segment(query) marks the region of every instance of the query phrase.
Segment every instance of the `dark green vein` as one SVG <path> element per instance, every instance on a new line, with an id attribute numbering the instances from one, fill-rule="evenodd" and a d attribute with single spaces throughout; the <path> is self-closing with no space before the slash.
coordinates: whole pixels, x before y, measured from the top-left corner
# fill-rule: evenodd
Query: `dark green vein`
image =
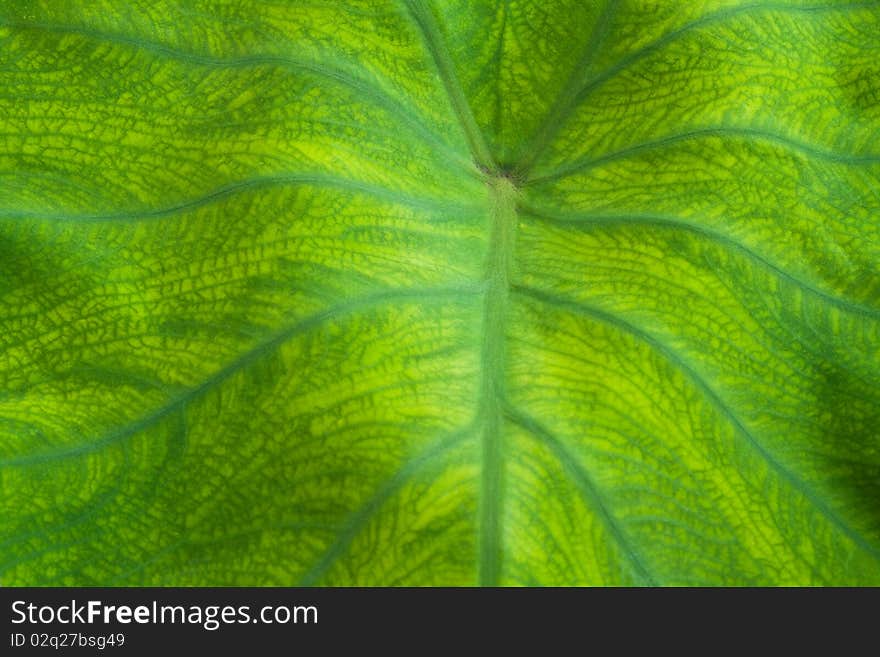
<path id="1" fill-rule="evenodd" d="M 450 102 L 469 144 L 475 163 L 484 170 L 496 171 L 497 167 L 476 121 L 456 75 L 451 58 L 444 42 L 443 36 L 432 11 L 425 0 L 403 0 L 421 33 L 426 47 L 432 58 L 442 80 Z"/>
<path id="2" fill-rule="evenodd" d="M 645 566 L 644 558 L 640 555 L 609 508 L 598 488 L 588 472 L 562 442 L 545 427 L 532 417 L 505 403 L 505 416 L 523 429 L 551 451 L 580 491 L 586 503 L 596 514 L 600 521 L 604 525 L 620 548 L 629 563 L 638 582 L 643 585 L 656 586 L 657 582 Z"/>
<path id="3" fill-rule="evenodd" d="M 501 22 L 498 40 L 494 54 L 494 78 L 496 83 L 493 113 L 493 123 L 495 134 L 497 134 L 503 143 L 503 130 L 505 126 L 503 114 L 503 101 L 505 100 L 500 90 L 501 73 L 504 62 L 505 40 L 508 18 L 509 6 L 506 2 L 499 5 L 499 10 L 501 14 Z"/>
<path id="4" fill-rule="evenodd" d="M 470 430 L 464 430 L 440 440 L 407 462 L 356 509 L 344 521 L 335 539 L 324 553 L 302 576 L 296 586 L 314 586 L 334 563 L 345 554 L 353 540 L 389 499 L 408 481 L 423 468 L 461 442 L 469 435 Z"/>
<path id="5" fill-rule="evenodd" d="M 816 14 L 827 12 L 841 12 L 880 6 L 880 1 L 874 1 L 845 5 L 824 5 L 806 6 L 779 4 L 755 4 L 730 7 L 710 14 L 690 22 L 662 36 L 653 42 L 644 46 L 624 57 L 616 64 L 586 82 L 575 100 L 575 106 L 580 102 L 595 88 L 634 63 L 660 50 L 669 44 L 692 32 L 711 25 L 721 23 L 726 20 L 755 12 Z"/>
<path id="6" fill-rule="evenodd" d="M 690 22 L 677 29 L 671 31 L 654 41 L 623 57 L 615 64 L 587 80 L 573 92 L 569 91 L 559 102 L 544 128 L 532 142 L 518 167 L 524 177 L 538 160 L 574 112 L 593 91 L 625 69 L 694 31 L 739 16 L 755 12 L 800 13 L 810 15 L 824 12 L 843 11 L 875 7 L 880 6 L 880 1 L 876 1 L 842 5 L 797 6 L 778 4 L 753 4 L 728 8 L 717 11 Z"/>
<path id="7" fill-rule="evenodd" d="M 477 415 L 482 426 L 481 489 L 479 507 L 479 583 L 483 586 L 497 586 L 500 578 L 502 555 L 502 505 L 504 490 L 503 473 L 504 465 L 503 414 L 501 403 L 505 396 L 505 332 L 508 315 L 509 282 L 512 269 L 515 239 L 517 191 L 511 182 L 503 177 L 490 179 L 489 188 L 491 212 L 489 245 L 485 267 L 486 288 L 483 312 L 481 356 L 481 378 Z"/>
<path id="8" fill-rule="evenodd" d="M 848 154 L 825 149 L 784 135 L 759 129 L 732 127 L 711 127 L 693 130 L 637 144 L 594 158 L 585 158 L 562 166 L 549 173 L 536 176 L 529 180 L 528 185 L 535 185 L 558 180 L 576 173 L 586 171 L 610 162 L 626 158 L 640 153 L 676 143 L 708 137 L 727 137 L 740 138 L 748 143 L 766 141 L 791 150 L 798 151 L 807 156 L 845 165 L 880 164 L 880 154 Z"/>
<path id="9" fill-rule="evenodd" d="M 181 50 L 165 44 L 150 41 L 129 35 L 104 32 L 86 27 L 44 23 L 31 23 L 0 20 L 0 26 L 9 27 L 21 30 L 32 30 L 62 34 L 78 35 L 88 39 L 121 45 L 148 52 L 160 57 L 198 66 L 220 69 L 249 68 L 264 66 L 272 66 L 305 72 L 335 82 L 356 92 L 359 98 L 369 100 L 376 106 L 398 117 L 402 123 L 424 138 L 427 142 L 437 146 L 448 152 L 455 152 L 435 131 L 429 128 L 424 118 L 413 112 L 413 103 L 402 102 L 401 98 L 396 98 L 375 82 L 358 78 L 341 69 L 336 69 L 313 62 L 297 60 L 289 56 L 265 54 L 234 57 L 221 57 Z"/>
<path id="10" fill-rule="evenodd" d="M 836 511 L 823 500 L 810 485 L 789 468 L 764 446 L 698 371 L 677 352 L 657 337 L 620 316 L 588 304 L 557 296 L 529 287 L 516 285 L 511 287 L 511 291 L 546 305 L 558 308 L 566 312 L 598 321 L 632 336 L 661 355 L 690 381 L 723 419 L 729 423 L 736 435 L 740 436 L 751 449 L 760 456 L 782 481 L 799 494 L 857 547 L 880 562 L 880 550 L 869 542 Z"/>
<path id="11" fill-rule="evenodd" d="M 560 226 L 572 227 L 579 230 L 585 230 L 592 226 L 608 226 L 645 225 L 686 231 L 739 253 L 769 270 L 779 277 L 832 305 L 845 311 L 874 319 L 880 319 L 880 310 L 852 300 L 841 297 L 787 270 L 736 239 L 706 224 L 700 224 L 693 221 L 672 216 L 635 214 L 606 215 L 596 214 L 559 214 L 547 210 L 524 207 L 519 210 L 521 215 Z"/>
<path id="12" fill-rule="evenodd" d="M 517 158 L 516 170 L 518 179 L 526 180 L 530 170 L 558 130 L 559 124 L 569 112 L 569 107 L 574 103 L 584 81 L 584 77 L 588 72 L 603 41 L 608 36 L 609 28 L 618 7 L 618 0 L 607 0 L 593 28 L 582 52 L 549 112 L 534 135 Z"/>
<path id="13" fill-rule="evenodd" d="M 0 460 L 0 468 L 41 464 L 47 462 L 91 454 L 124 440 L 156 425 L 174 413 L 183 411 L 187 404 L 215 389 L 238 372 L 244 370 L 266 356 L 273 353 L 285 343 L 293 338 L 316 328 L 327 322 L 361 311 L 379 307 L 393 301 L 419 301 L 449 299 L 455 300 L 465 296 L 473 296 L 484 292 L 481 286 L 425 289 L 394 289 L 344 302 L 295 322 L 270 336 L 211 375 L 200 384 L 176 396 L 160 407 L 131 423 L 111 431 L 98 439 L 76 445 L 60 447 L 52 451 L 24 455 Z"/>
<path id="14" fill-rule="evenodd" d="M 291 185 L 296 185 L 337 188 L 346 191 L 365 194 L 380 199 L 419 209 L 453 209 L 468 211 L 476 209 L 463 205 L 456 207 L 454 203 L 436 199 L 419 198 L 383 187 L 351 179 L 317 173 L 313 173 L 261 176 L 228 184 L 198 198 L 192 199 L 164 208 L 136 210 L 116 213 L 71 215 L 8 209 L 0 210 L 0 219 L 8 218 L 79 222 L 134 221 L 141 220 L 158 219 L 197 209 L 246 191 Z"/>

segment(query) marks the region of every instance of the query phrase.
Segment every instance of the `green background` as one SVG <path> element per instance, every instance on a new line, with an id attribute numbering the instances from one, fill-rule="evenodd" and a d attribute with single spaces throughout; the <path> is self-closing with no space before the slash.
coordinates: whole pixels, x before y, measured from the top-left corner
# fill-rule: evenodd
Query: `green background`
<path id="1" fill-rule="evenodd" d="M 880 4 L 843 2 L 514 0 L 45 2 L 0 0 L 0 583 L 7 585 L 633 585 L 880 584 Z"/>

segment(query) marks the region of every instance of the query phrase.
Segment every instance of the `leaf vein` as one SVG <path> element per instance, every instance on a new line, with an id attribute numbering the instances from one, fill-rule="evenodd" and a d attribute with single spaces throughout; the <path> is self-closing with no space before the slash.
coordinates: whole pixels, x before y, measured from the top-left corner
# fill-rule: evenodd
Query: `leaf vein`
<path id="1" fill-rule="evenodd" d="M 450 146 L 435 132 L 428 127 L 424 118 L 410 111 L 414 104 L 400 102 L 378 84 L 351 76 L 349 73 L 313 62 L 301 61 L 288 56 L 264 54 L 236 57 L 220 57 L 181 50 L 168 45 L 128 35 L 110 33 L 85 27 L 47 23 L 7 21 L 0 21 L 0 26 L 24 30 L 39 30 L 52 33 L 78 35 L 89 39 L 122 45 L 149 52 L 161 57 L 178 60 L 185 63 L 218 69 L 227 68 L 243 68 L 265 66 L 275 66 L 303 71 L 338 83 L 359 93 L 360 97 L 370 99 L 375 105 L 400 118 L 408 126 L 432 144 L 448 152 Z"/>
<path id="2" fill-rule="evenodd" d="M 558 297 L 530 287 L 515 285 L 510 288 L 513 292 L 573 314 L 591 318 L 628 334 L 652 348 L 686 376 L 716 410 L 746 442 L 788 486 L 796 491 L 833 525 L 849 538 L 854 545 L 880 562 L 880 550 L 872 544 L 829 505 L 825 503 L 812 487 L 781 461 L 762 444 L 695 368 L 685 361 L 681 355 L 657 337 L 620 316 L 582 302 Z"/>
<path id="3" fill-rule="evenodd" d="M 739 252 L 775 273 L 779 277 L 835 306 L 844 310 L 876 320 L 880 320 L 880 310 L 853 300 L 837 296 L 830 292 L 775 263 L 771 260 L 733 237 L 708 226 L 674 216 L 634 214 L 606 215 L 588 213 L 567 215 L 554 214 L 551 210 L 531 208 L 523 208 L 522 213 L 536 220 L 549 222 L 561 226 L 569 226 L 582 230 L 591 225 L 647 225 L 684 230 L 707 239 L 728 248 Z"/>
<path id="4" fill-rule="evenodd" d="M 762 11 L 783 13 L 788 12 L 810 14 L 829 11 L 849 11 L 880 6 L 880 1 L 874 0 L 869 2 L 856 3 L 847 5 L 829 5 L 797 6 L 781 4 L 752 4 L 724 9 L 712 13 L 690 22 L 660 37 L 656 40 L 626 55 L 615 64 L 587 80 L 576 93 L 571 94 L 566 102 L 556 112 L 550 128 L 540 141 L 539 148 L 534 149 L 528 160 L 529 167 L 536 163 L 540 157 L 574 112 L 589 95 L 608 80 L 631 65 L 695 30 L 741 15 Z"/>
<path id="5" fill-rule="evenodd" d="M 260 176 L 230 183 L 197 198 L 187 200 L 165 208 L 149 209 L 103 214 L 66 215 L 61 213 L 53 213 L 8 209 L 0 210 L 0 219 L 32 219 L 54 221 L 66 221 L 82 223 L 117 221 L 133 221 L 163 218 L 207 206 L 246 191 L 288 185 L 296 185 L 338 188 L 342 190 L 370 195 L 380 199 L 420 209 L 456 208 L 456 204 L 451 201 L 416 197 L 380 186 L 352 179 L 317 173 L 304 173 Z M 462 204 L 457 210 L 467 211 L 474 209 Z"/>
<path id="6" fill-rule="evenodd" d="M 618 521 L 611 512 L 591 476 L 564 444 L 545 427 L 532 417 L 508 404 L 505 404 L 505 415 L 551 451 L 580 491 L 587 504 L 595 511 L 597 516 L 621 548 L 626 558 L 630 563 L 638 580 L 650 586 L 656 586 L 657 582 L 647 569 L 643 558 L 636 550 Z"/>
<path id="7" fill-rule="evenodd" d="M 356 509 L 351 513 L 343 523 L 336 538 L 321 556 L 301 577 L 296 586 L 314 586 L 333 564 L 343 556 L 352 542 L 371 519 L 375 517 L 387 500 L 412 478 L 419 470 L 463 441 L 470 433 L 469 428 L 442 439 L 402 465 L 398 470 Z"/>
<path id="8" fill-rule="evenodd" d="M 0 468 L 33 465 L 66 458 L 88 455 L 125 440 L 157 424 L 173 413 L 183 411 L 187 404 L 215 389 L 238 372 L 244 370 L 266 355 L 274 352 L 289 340 L 337 318 L 362 310 L 379 307 L 391 301 L 456 298 L 480 294 L 481 286 L 428 289 L 396 289 L 341 303 L 297 321 L 273 335 L 238 357 L 208 377 L 200 384 L 175 397 L 159 408 L 127 425 L 112 431 L 97 439 L 83 444 L 60 447 L 52 451 L 18 456 L 0 460 Z"/>
<path id="9" fill-rule="evenodd" d="M 792 150 L 799 151 L 808 156 L 833 162 L 851 165 L 867 165 L 880 163 L 880 154 L 849 154 L 830 150 L 777 133 L 760 129 L 729 127 L 720 126 L 697 129 L 637 144 L 594 158 L 585 158 L 563 166 L 554 171 L 530 179 L 528 185 L 535 185 L 556 181 L 576 173 L 592 169 L 607 163 L 626 158 L 632 155 L 669 145 L 704 137 L 739 137 L 748 142 L 767 141 Z"/>

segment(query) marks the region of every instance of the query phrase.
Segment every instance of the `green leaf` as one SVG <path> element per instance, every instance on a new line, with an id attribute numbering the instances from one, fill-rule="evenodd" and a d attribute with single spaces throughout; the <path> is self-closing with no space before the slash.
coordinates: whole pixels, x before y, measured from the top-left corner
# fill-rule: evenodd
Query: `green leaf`
<path id="1" fill-rule="evenodd" d="M 7 0 L 0 4 L 0 581 L 6 585 L 494 585 L 833 585 L 880 583 L 880 2 L 461 0 L 67 2 Z"/>

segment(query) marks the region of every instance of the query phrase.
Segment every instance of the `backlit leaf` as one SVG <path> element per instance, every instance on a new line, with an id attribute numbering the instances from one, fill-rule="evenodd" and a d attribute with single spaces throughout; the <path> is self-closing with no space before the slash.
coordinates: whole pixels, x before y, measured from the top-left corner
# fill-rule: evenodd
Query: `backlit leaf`
<path id="1" fill-rule="evenodd" d="M 0 0 L 0 581 L 6 585 L 824 585 L 880 585 L 880 2 L 567 0 L 51 1 Z"/>

